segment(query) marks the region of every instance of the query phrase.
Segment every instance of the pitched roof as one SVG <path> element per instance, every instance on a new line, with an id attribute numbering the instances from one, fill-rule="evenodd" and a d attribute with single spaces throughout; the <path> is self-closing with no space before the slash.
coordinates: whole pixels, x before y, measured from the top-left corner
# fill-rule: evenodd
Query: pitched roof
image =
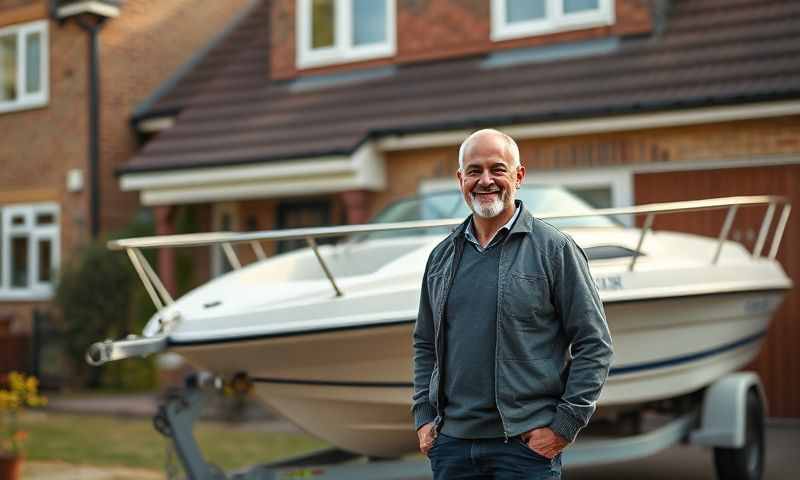
<path id="1" fill-rule="evenodd" d="M 208 45 L 198 51 L 168 79 L 140 104 L 131 118 L 134 123 L 152 118 L 175 115 L 185 108 L 193 105 L 193 99 L 224 70 L 239 53 L 244 45 L 249 44 L 255 47 L 251 53 L 257 54 L 258 58 L 253 58 L 252 67 L 260 67 L 267 60 L 266 37 L 269 30 L 265 25 L 257 24 L 262 15 L 267 14 L 263 0 L 253 0 L 229 21 L 225 28 L 210 41 Z M 251 71 L 248 76 L 257 77 L 259 72 Z M 266 67 L 259 69 L 261 74 L 267 72 Z M 242 71 L 233 71 L 232 74 L 242 74 Z"/>
<path id="2" fill-rule="evenodd" d="M 268 1 L 251 11 L 199 68 L 154 105 L 153 111 L 173 107 L 180 112 L 175 126 L 156 137 L 120 171 L 131 172 L 238 164 L 351 153 L 369 137 L 603 116 L 626 113 L 662 111 L 800 97 L 800 2 L 789 0 L 673 0 L 664 31 L 653 36 L 624 38 L 587 55 L 534 61 L 504 63 L 482 56 L 399 66 L 360 81 L 344 78 L 324 88 L 302 88 L 302 83 L 270 81 L 268 73 L 269 17 Z"/>

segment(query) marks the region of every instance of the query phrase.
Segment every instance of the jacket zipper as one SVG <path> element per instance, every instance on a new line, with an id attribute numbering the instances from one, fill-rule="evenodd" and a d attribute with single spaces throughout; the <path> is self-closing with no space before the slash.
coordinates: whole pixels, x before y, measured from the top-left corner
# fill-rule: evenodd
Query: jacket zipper
<path id="1" fill-rule="evenodd" d="M 499 350 L 500 328 L 500 312 L 501 304 L 500 297 L 503 287 L 500 280 L 501 279 L 500 272 L 498 272 L 498 293 L 497 306 L 496 329 L 495 354 L 494 367 L 495 401 L 500 418 L 504 433 L 504 442 L 506 445 L 509 441 L 509 433 L 500 404 L 499 400 L 497 378 L 498 380 L 498 358 Z M 502 266 L 505 252 L 505 246 L 511 235 L 510 231 L 501 243 L 500 260 L 499 265 Z"/>
<path id="2" fill-rule="evenodd" d="M 436 415 L 433 428 L 434 432 L 438 435 L 439 431 L 439 427 L 442 421 L 442 412 L 441 405 L 442 401 L 441 396 L 441 386 L 443 374 L 443 367 L 440 356 L 441 352 L 440 344 L 441 322 L 441 308 L 439 314 L 440 322 L 439 329 L 436 329 L 435 336 L 435 357 L 436 362 L 439 367 L 439 377 L 437 387 L 436 398 L 437 402 L 436 409 Z"/>

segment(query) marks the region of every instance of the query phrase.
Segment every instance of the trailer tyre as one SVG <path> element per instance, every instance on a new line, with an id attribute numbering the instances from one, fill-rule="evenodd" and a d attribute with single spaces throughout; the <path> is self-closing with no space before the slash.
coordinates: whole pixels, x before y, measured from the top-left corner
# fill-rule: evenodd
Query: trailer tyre
<path id="1" fill-rule="evenodd" d="M 761 480 L 765 463 L 765 435 L 764 408 L 761 397 L 755 389 L 751 388 L 748 392 L 746 402 L 746 409 L 745 444 L 740 448 L 714 448 L 714 460 L 718 478 L 722 480 Z"/>

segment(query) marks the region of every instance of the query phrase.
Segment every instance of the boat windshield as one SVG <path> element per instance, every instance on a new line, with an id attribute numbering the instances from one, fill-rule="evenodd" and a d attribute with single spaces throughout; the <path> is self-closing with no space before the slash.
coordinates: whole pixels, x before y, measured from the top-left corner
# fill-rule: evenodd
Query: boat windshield
<path id="1" fill-rule="evenodd" d="M 402 199 L 389 205 L 372 219 L 370 223 L 384 223 L 457 218 L 464 218 L 471 213 L 459 190 L 446 190 Z M 525 186 L 518 190 L 517 196 L 531 213 L 536 214 L 567 212 L 590 212 L 595 209 L 573 194 L 560 187 L 542 186 Z M 597 216 L 547 220 L 558 228 L 595 227 L 613 227 L 622 225 L 609 217 Z M 426 235 L 438 235 L 448 233 L 448 228 L 433 228 L 429 229 L 370 233 L 368 238 L 385 238 L 399 236 Z"/>

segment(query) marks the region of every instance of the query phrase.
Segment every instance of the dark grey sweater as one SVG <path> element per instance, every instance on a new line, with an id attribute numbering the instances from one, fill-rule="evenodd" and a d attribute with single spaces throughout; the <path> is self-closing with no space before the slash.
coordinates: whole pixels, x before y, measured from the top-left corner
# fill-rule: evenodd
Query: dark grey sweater
<path id="1" fill-rule="evenodd" d="M 498 271 L 501 246 L 496 244 L 480 253 L 471 242 L 466 242 L 463 254 L 456 273 L 446 306 L 446 350 L 444 376 L 445 405 L 442 432 L 447 435 L 459 438 L 490 438 L 503 436 L 502 423 L 495 402 L 494 360 L 495 356 L 497 304 Z"/>

